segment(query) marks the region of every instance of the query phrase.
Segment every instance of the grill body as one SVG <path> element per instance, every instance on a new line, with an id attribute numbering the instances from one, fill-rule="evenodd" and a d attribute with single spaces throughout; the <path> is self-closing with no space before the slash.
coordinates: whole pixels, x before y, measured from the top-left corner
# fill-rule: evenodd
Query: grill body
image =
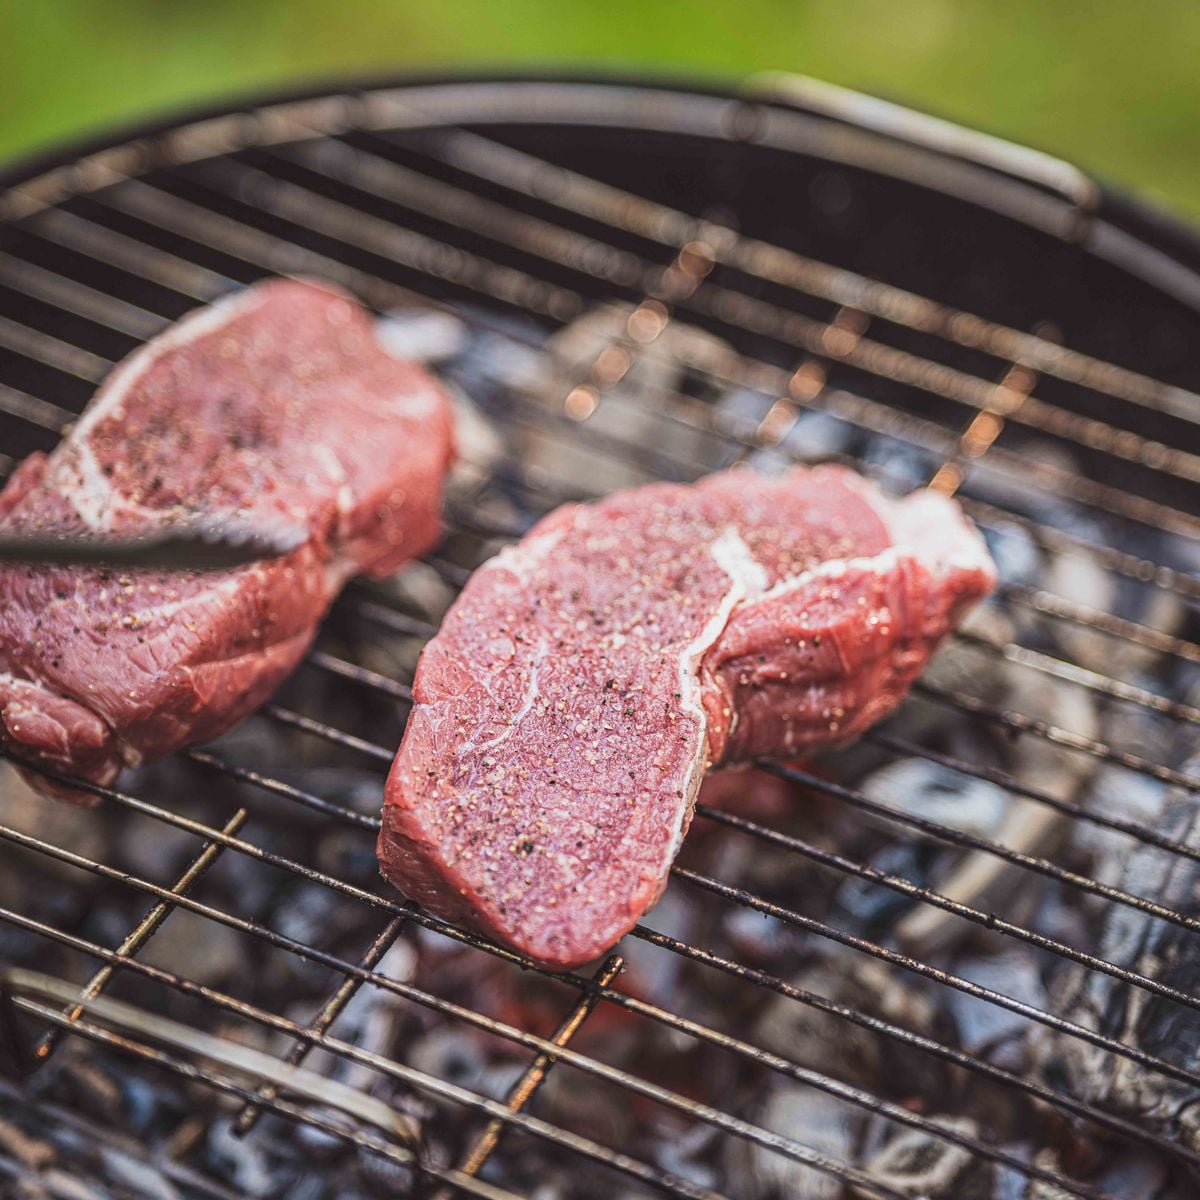
<path id="1" fill-rule="evenodd" d="M 318 274 L 349 286 L 472 402 L 474 418 L 442 548 L 387 587 L 352 586 L 304 666 L 271 706 L 218 743 L 132 776 L 88 813 L 37 803 L 6 776 L 0 825 L 7 877 L 0 889 L 7 1050 L 44 1123 L 108 1149 L 74 1170 L 110 1181 L 117 1159 L 191 1196 L 284 1185 L 332 1194 L 748 1195 L 1128 1195 L 1130 1162 L 1164 1195 L 1184 1195 L 1200 1152 L 1187 1119 L 1196 1072 L 1194 836 L 1200 571 L 1200 242 L 1056 160 L 807 82 L 767 79 L 736 92 L 637 81 L 423 79 L 286 98 L 179 121 L 10 171 L 0 192 L 0 466 L 52 445 L 114 361 L 188 309 L 269 273 Z M 706 801 L 662 907 L 593 972 L 554 976 L 404 903 L 375 878 L 371 856 L 382 776 L 401 735 L 414 656 L 470 569 L 555 503 L 654 477 L 683 478 L 748 459 L 764 469 L 826 457 L 849 460 L 897 489 L 950 479 L 997 549 L 1004 580 L 993 624 L 971 628 L 889 728 L 813 769 L 773 764 L 738 783 L 738 802 Z M 20 1141 L 21 1090 L 5 1091 L 3 1170 L 29 1187 L 48 1162 Z M 103 1097 L 112 1078 L 138 1116 L 136 1145 L 106 1125 Z M 926 803 L 940 786 L 980 820 Z M 846 1038 L 845 1062 L 811 1048 Z"/>

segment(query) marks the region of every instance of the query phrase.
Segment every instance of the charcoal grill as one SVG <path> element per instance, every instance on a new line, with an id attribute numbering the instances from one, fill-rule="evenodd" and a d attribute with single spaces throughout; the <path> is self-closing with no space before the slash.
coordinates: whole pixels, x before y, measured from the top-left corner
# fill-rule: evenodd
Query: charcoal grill
<path id="1" fill-rule="evenodd" d="M 895 483 L 895 461 L 959 497 L 986 532 L 1014 531 L 1041 555 L 1087 562 L 1137 610 L 1058 592 L 1048 578 L 1007 579 L 1002 597 L 1024 621 L 1012 639 L 959 638 L 1017 671 L 1148 723 L 1144 745 L 1116 744 L 971 688 L 925 681 L 912 702 L 1068 761 L 1195 793 L 1200 779 L 1172 747 L 1194 740 L 1200 691 L 1163 688 L 1146 662 L 1166 662 L 1181 680 L 1200 660 L 1193 607 L 1200 594 L 1200 245 L 1190 233 L 1055 159 L 819 84 L 772 76 L 733 92 L 664 82 L 562 79 L 410 80 L 254 103 L 141 131 L 10 171 L 0 192 L 0 467 L 52 445 L 114 361 L 190 308 L 267 274 L 308 274 L 339 281 L 379 311 L 433 312 L 528 355 L 553 386 L 508 384 L 485 412 L 508 450 L 487 458 L 451 508 L 447 541 L 422 568 L 440 586 L 460 586 L 471 568 L 542 509 L 610 487 L 610 470 L 677 478 L 758 455 L 805 454 L 801 421 L 822 412 L 877 451 L 829 451 Z M 231 738 L 130 778 L 80 820 L 162 835 L 163 861 L 132 869 L 42 826 L 3 824 L 4 859 L 49 883 L 3 899 L 4 1044 L 16 1084 L 1 1093 L 0 1179 L 31 1189 L 48 1178 L 12 1132 L 22 1112 L 155 1168 L 181 1196 L 229 1196 L 247 1185 L 192 1154 L 218 1113 L 251 1140 L 267 1125 L 307 1127 L 393 1169 L 370 1186 L 397 1194 L 536 1195 L 548 1163 L 569 1171 L 570 1195 L 750 1195 L 736 1171 L 696 1172 L 660 1151 L 665 1129 L 705 1138 L 709 1162 L 736 1145 L 799 1167 L 814 1195 L 912 1195 L 805 1126 L 772 1127 L 758 1108 L 762 1079 L 785 1079 L 1026 1182 L 1028 1196 L 1110 1196 L 1089 1147 L 1130 1146 L 1181 1173 L 1200 1164 L 1200 1146 L 1130 1114 L 865 1003 L 844 1003 L 733 943 L 718 922 L 703 939 L 678 936 L 651 916 L 595 972 L 551 973 L 405 902 L 386 887 L 286 848 L 297 822 L 369 855 L 377 825 L 373 809 L 307 783 L 344 767 L 383 780 L 411 693 L 365 652 L 383 635 L 422 641 L 434 630 L 403 590 L 354 585 L 340 601 L 295 682 Z M 790 892 L 681 862 L 667 895 L 699 895 L 719 913 L 756 913 L 803 946 L 831 943 L 880 966 L 888 995 L 922 986 L 967 997 L 1152 1079 L 1200 1087 L 1194 1032 L 1200 992 L 1118 960 L 1077 929 L 1039 926 L 1019 899 L 1044 886 L 1181 931 L 1193 956 L 1200 915 L 1048 855 L 1050 826 L 1107 830 L 1126 851 L 1148 846 L 1185 865 L 1200 861 L 1197 843 L 1130 811 L 1104 812 L 1013 772 L 949 753 L 929 724 L 869 735 L 866 752 L 947 765 L 1041 814 L 1045 844 L 982 835 L 880 801 L 839 774 L 840 755 L 818 768 L 763 764 L 822 809 L 888 824 L 899 846 L 918 837 L 953 849 L 990 887 L 965 891 L 961 869 L 942 890 L 775 821 L 701 804 L 693 833 L 755 847 L 755 858 L 899 897 L 906 915 L 868 935 Z M 843 1035 L 905 1050 L 1028 1114 L 1023 1145 L 949 1118 L 938 1097 L 884 1073 L 870 1086 L 757 1044 L 745 1015 L 769 996 L 823 1016 Z M 946 967 L 946 930 L 1029 948 L 1172 1008 L 1177 1039 L 1140 1045 Z M 473 1085 L 339 1035 L 339 1019 L 366 992 L 469 1037 L 483 1036 L 516 1063 L 502 1088 Z M 180 1099 L 175 1137 L 150 1149 L 80 1111 L 55 1064 L 82 1050 L 166 1081 Z M 220 987 L 154 958 L 163 933 L 188 914 L 199 933 L 222 926 L 256 948 L 251 963 Z M 551 1076 L 585 1097 L 613 1093 L 658 1134 L 624 1139 L 540 1105 Z M 634 380 L 637 361 L 682 326 L 707 345 L 670 385 Z M 303 887 L 326 898 L 321 936 L 293 936 L 259 895 Z M 404 941 L 442 946 L 448 973 L 414 981 L 379 968 Z M 583 358 L 555 358 L 558 332 L 605 304 L 617 322 Z M 1135 670 L 1075 661 L 1071 637 L 1099 637 L 1144 655 Z M 268 981 L 289 963 L 313 972 L 324 995 L 284 1008 Z M 514 979 L 533 1004 L 498 1015 L 470 987 L 470 977 Z M 641 980 L 686 968 L 688 984 L 669 1004 L 621 975 L 636 950 Z M 665 1046 L 651 1062 L 622 1061 L 612 1046 L 634 1028 Z M 88 921 L 96 894 L 143 915 L 122 930 Z M 736 1085 L 707 1087 L 687 1064 L 721 1060 Z M 307 1177 L 308 1195 L 340 1194 L 343 1166 Z M 207 886 L 228 859 L 239 863 L 241 893 Z M 270 750 L 284 735 L 303 748 L 304 773 Z M 743 393 L 762 401 L 748 420 L 722 403 Z M 1162 598 L 1181 616 L 1165 624 L 1151 615 Z M 1068 631 L 1056 646 L 1036 640 L 1041 628 Z M 633 426 L 605 417 L 638 403 Z M 728 1019 L 698 1004 L 711 988 Z M 496 519 L 492 496 L 519 517 Z"/>

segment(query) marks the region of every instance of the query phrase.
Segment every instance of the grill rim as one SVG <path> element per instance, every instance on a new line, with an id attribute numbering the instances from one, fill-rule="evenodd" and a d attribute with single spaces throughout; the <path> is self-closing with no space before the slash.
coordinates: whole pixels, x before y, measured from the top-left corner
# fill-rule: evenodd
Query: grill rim
<path id="1" fill-rule="evenodd" d="M 633 88 L 736 101 L 807 113 L 854 128 L 861 128 L 850 115 L 833 115 L 808 107 L 782 89 L 767 91 L 768 75 L 743 77 L 669 70 L 573 69 L 532 65 L 475 69 L 338 74 L 311 78 L 297 84 L 243 91 L 226 100 L 203 100 L 174 107 L 161 116 L 114 122 L 105 128 L 21 155 L 0 168 L 0 194 L 122 146 L 161 138 L 198 123 L 334 97 L 359 98 L 375 93 L 414 88 L 482 84 L 508 85 L 527 83 Z M 1081 177 L 1094 196 L 1088 220 L 1107 224 L 1147 252 L 1185 263 L 1200 288 L 1200 226 L 1126 185 L 1095 174 L 1058 155 L 1038 149 L 1033 152 Z M 981 138 L 1023 151 L 1029 146 L 906 104 L 894 104 L 895 110 L 950 127 L 967 142 Z M 1018 181 L 1079 207 L 1069 196 L 1033 177 L 972 162 L 982 171 Z M 951 161 L 969 161 L 949 150 L 920 146 L 923 151 Z M 872 130 L 875 136 L 910 147 L 918 144 L 897 135 Z M 870 94 L 839 87 L 835 90 L 858 101 L 874 101 Z M 1126 260 L 1115 264 L 1160 287 L 1162 283 L 1133 271 Z M 808 76 L 784 75 L 807 84 L 826 86 Z M 1200 292 L 1191 305 L 1200 310 Z"/>

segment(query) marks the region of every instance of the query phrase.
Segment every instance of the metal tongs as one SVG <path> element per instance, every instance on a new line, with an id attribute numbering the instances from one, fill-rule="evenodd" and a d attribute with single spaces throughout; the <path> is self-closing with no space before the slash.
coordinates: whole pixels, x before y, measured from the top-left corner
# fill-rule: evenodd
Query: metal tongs
<path id="1" fill-rule="evenodd" d="M 207 517 L 169 524 L 144 535 L 125 538 L 89 535 L 84 533 L 0 532 L 0 563 L 23 563 L 43 565 L 106 566 L 122 569 L 148 569 L 178 571 L 221 571 L 285 555 L 309 539 L 308 528 L 291 522 L 243 524 L 234 518 Z"/>

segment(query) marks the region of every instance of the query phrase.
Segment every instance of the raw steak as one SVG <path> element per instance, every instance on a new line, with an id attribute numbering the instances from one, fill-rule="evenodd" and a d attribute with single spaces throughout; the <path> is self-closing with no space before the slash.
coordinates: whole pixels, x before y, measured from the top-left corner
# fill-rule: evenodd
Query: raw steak
<path id="1" fill-rule="evenodd" d="M 994 571 L 982 540 L 953 502 L 928 491 L 893 501 L 849 470 L 821 466 L 768 480 L 741 469 L 714 475 L 695 485 L 657 484 L 617 493 L 595 504 L 562 507 L 476 572 L 419 661 L 414 690 L 416 703 L 388 781 L 378 852 L 383 873 L 401 890 L 440 914 L 472 925 L 545 963 L 568 967 L 592 959 L 628 930 L 659 897 L 686 829 L 700 782 L 709 766 L 762 754 L 799 755 L 851 739 L 892 710 L 955 620 L 994 585 Z"/>
<path id="2" fill-rule="evenodd" d="M 130 536 L 197 514 L 235 514 L 240 523 L 300 523 L 311 536 L 284 557 L 217 574 L 23 566 L 0 568 L 0 738 L 20 756 L 107 785 L 122 769 L 217 735 L 261 703 L 302 656 L 320 619 L 347 578 L 358 571 L 383 575 L 431 544 L 438 534 L 441 484 L 452 454 L 450 405 L 440 388 L 420 367 L 391 357 L 377 342 L 371 317 L 345 294 L 315 283 L 275 280 L 190 315 L 114 369 L 70 434 L 49 457 L 37 453 L 22 463 L 0 497 L 0 527 L 11 530 L 78 530 Z M 34 786 L 79 800 L 88 796 L 30 772 Z"/>

